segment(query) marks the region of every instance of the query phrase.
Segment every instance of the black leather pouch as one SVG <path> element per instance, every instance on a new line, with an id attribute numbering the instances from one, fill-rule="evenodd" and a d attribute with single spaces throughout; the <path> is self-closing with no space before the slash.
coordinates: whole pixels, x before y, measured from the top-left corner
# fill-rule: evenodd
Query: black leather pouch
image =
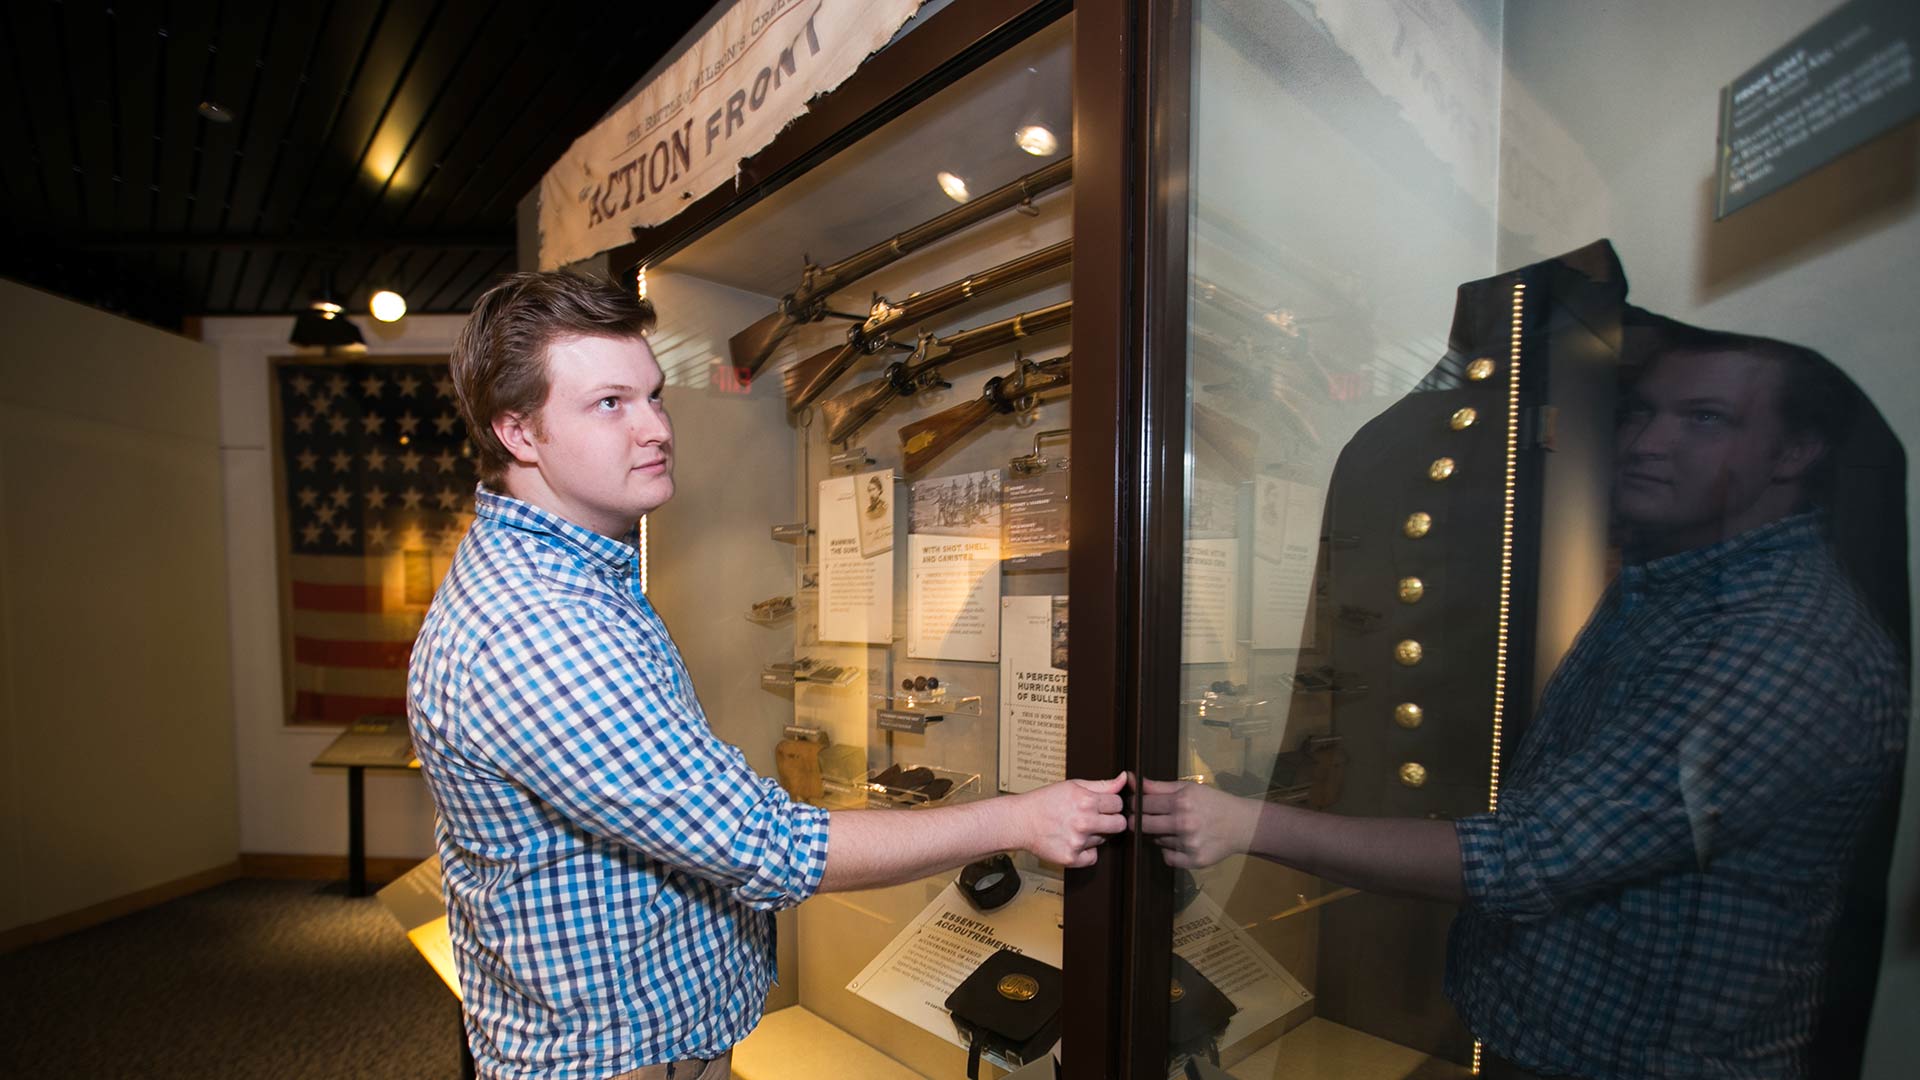
<path id="1" fill-rule="evenodd" d="M 1060 1036 L 1063 999 L 1063 978 L 1060 969 L 1004 948 L 989 957 L 951 993 L 945 1002 L 962 1037 L 969 1041 L 968 1078 L 978 1080 L 980 1054 L 990 1051 L 1011 1062 L 1026 1063 L 1047 1052 Z"/>
<path id="2" fill-rule="evenodd" d="M 1169 1047 L 1174 1054 L 1204 1055 L 1217 1064 L 1219 1040 L 1237 1009 L 1225 995 L 1182 957 L 1173 954 L 1169 999 Z"/>

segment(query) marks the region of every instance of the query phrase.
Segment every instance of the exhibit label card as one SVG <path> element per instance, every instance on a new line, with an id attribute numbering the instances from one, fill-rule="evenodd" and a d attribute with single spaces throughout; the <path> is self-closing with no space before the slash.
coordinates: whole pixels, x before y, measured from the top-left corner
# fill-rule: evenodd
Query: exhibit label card
<path id="1" fill-rule="evenodd" d="M 857 477 L 849 476 L 823 480 L 819 486 L 819 636 L 822 641 L 886 644 L 892 640 L 893 564 L 891 549 L 866 557 L 861 550 L 861 503 Z"/>
<path id="2" fill-rule="evenodd" d="M 1263 475 L 1257 482 L 1255 491 L 1254 544 L 1251 627 L 1253 649 L 1287 649 L 1310 648 L 1315 644 L 1311 619 L 1313 578 L 1317 563 L 1323 495 L 1321 488 Z"/>
<path id="3" fill-rule="evenodd" d="M 912 534 L 909 538 L 910 560 L 908 654 L 910 658 L 992 662 L 999 659 L 1000 555 L 998 538 Z"/>
<path id="4" fill-rule="evenodd" d="M 1235 539 L 1195 539 L 1185 544 L 1182 622 L 1182 662 L 1186 664 L 1228 663 L 1237 659 L 1236 641 L 1239 541 Z"/>
<path id="5" fill-rule="evenodd" d="M 1911 0 L 1851 0 L 1732 81 L 1721 92 L 1715 218 L 1721 218 L 1786 185 L 1861 144 L 1920 114 L 1920 78 L 1916 77 L 1916 50 L 1920 50 L 1920 7 Z"/>
<path id="6" fill-rule="evenodd" d="M 1004 597 L 1001 602 L 1001 689 L 999 785 L 1002 792 L 1023 793 L 1065 778 L 1067 672 L 1055 663 L 1053 616 L 1058 598 L 1050 596 Z"/>
<path id="7" fill-rule="evenodd" d="M 1288 1014 L 1309 1006 L 1313 998 L 1310 992 L 1224 912 L 1204 891 L 1186 909 L 1175 916 L 1172 949 L 1231 1000 L 1237 1009 L 1219 1043 L 1222 1051 Z"/>
<path id="8" fill-rule="evenodd" d="M 1070 475 L 1066 469 L 1053 469 L 1033 476 L 1015 476 L 1008 479 L 1004 487 L 1006 556 L 1006 569 L 1010 571 L 1061 570 L 1066 569 L 1069 539 L 1068 492 Z"/>
<path id="9" fill-rule="evenodd" d="M 963 1049 L 968 1045 L 960 1037 L 944 1002 L 959 984 L 1002 946 L 1057 967 L 1062 966 L 1062 883 L 1035 873 L 1024 873 L 1016 898 L 991 912 L 978 912 L 963 898 L 956 884 L 950 883 L 847 985 L 848 990 L 885 1010 Z"/>

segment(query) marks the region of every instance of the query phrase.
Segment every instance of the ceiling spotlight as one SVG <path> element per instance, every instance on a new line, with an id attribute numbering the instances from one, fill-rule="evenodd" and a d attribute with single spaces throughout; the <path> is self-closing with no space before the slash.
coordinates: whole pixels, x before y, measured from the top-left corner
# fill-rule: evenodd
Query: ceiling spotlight
<path id="1" fill-rule="evenodd" d="M 950 172 L 943 171 L 938 173 L 936 178 L 943 192 L 954 201 L 963 203 L 969 200 L 970 196 L 966 183 L 962 178 Z"/>
<path id="2" fill-rule="evenodd" d="M 396 322 L 406 314 L 407 306 L 403 297 L 395 291 L 383 289 L 374 293 L 370 299 L 370 312 L 376 320 L 388 323 Z"/>
<path id="3" fill-rule="evenodd" d="M 1031 155 L 1044 157 L 1053 155 L 1058 151 L 1059 143 L 1054 133 L 1047 127 L 1037 124 L 1030 124 L 1019 129 L 1015 134 L 1016 145 L 1025 152 Z"/>
<path id="4" fill-rule="evenodd" d="M 314 300 L 310 308 L 298 314 L 288 340 L 290 344 L 333 350 L 365 350 L 364 339 L 359 328 L 343 315 L 343 308 L 326 296 Z"/>
<path id="5" fill-rule="evenodd" d="M 234 120 L 234 113 L 229 109 L 213 101 L 202 101 L 197 107 L 197 112 L 204 118 L 210 121 L 223 124 L 230 123 Z"/>

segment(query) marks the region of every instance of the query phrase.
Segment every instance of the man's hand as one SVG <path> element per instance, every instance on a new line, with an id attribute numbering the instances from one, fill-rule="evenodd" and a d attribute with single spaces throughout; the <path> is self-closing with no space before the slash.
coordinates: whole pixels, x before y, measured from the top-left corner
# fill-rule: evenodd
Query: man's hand
<path id="1" fill-rule="evenodd" d="M 1071 867 L 1091 867 L 1106 836 L 1123 831 L 1127 825 L 1121 791 L 1127 786 L 1128 775 L 1124 773 L 1104 781 L 1065 780 L 1017 796 L 1021 846 L 1041 859 Z"/>
<path id="2" fill-rule="evenodd" d="M 1211 787 L 1187 781 L 1159 781 L 1143 778 L 1142 832 L 1154 837 L 1168 865 L 1178 868 L 1201 868 L 1213 865 L 1228 856 L 1250 851 L 1265 803 L 1235 796 Z"/>

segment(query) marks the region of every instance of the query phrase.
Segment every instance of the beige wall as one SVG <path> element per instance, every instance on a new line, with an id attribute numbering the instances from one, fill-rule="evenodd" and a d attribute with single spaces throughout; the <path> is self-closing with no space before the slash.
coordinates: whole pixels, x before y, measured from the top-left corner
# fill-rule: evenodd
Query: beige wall
<path id="1" fill-rule="evenodd" d="M 1915 210 L 1920 141 L 1912 122 L 1719 223 L 1710 215 L 1718 89 L 1839 5 L 1835 0 L 1751 0 L 1733 18 L 1725 5 L 1665 5 L 1652 18 L 1648 9 L 1554 0 L 1506 6 L 1506 157 L 1549 146 L 1562 132 L 1584 148 L 1592 168 L 1565 173 L 1547 199 L 1519 191 L 1511 175 L 1503 186 L 1502 224 L 1530 235 L 1507 235 L 1502 265 L 1521 263 L 1605 236 L 1614 240 L 1632 284 L 1631 301 L 1677 318 L 1807 343 L 1834 359 L 1873 399 L 1908 448 L 1908 536 L 1920 536 L 1920 492 L 1912 459 L 1920 443 L 1920 398 L 1914 375 L 1913 304 L 1920 272 L 1920 213 Z M 1920 752 L 1909 753 L 1901 831 L 1894 854 L 1885 960 L 1868 1049 L 1867 1076 L 1908 1076 L 1920 1053 L 1920 926 Z M 1551 217 L 1526 213 L 1521 203 L 1556 207 Z M 1920 565 L 1909 546 L 1909 577 L 1920 581 Z M 1516 105 L 1538 106 L 1529 115 L 1515 116 Z"/>
<path id="2" fill-rule="evenodd" d="M 282 669 L 269 385 L 270 358 L 294 352 L 287 342 L 291 316 L 206 319 L 202 337 L 218 355 L 220 449 L 226 496 L 225 541 L 229 555 L 226 569 L 232 626 L 233 706 L 228 720 L 239 765 L 239 846 L 246 853 L 344 855 L 347 849 L 346 779 L 341 769 L 314 769 L 309 763 L 338 733 L 337 729 L 288 728 L 283 722 Z M 366 778 L 366 852 L 373 857 L 423 858 L 433 852 L 431 800 L 419 776 L 372 770 Z M 446 355 L 463 317 L 414 315 L 390 325 L 358 317 L 372 355 Z"/>
<path id="3" fill-rule="evenodd" d="M 8 327 L 0 392 L 0 780 L 0 930 L 31 924 L 230 863 L 237 853 L 236 777 L 230 722 L 230 677 L 215 358 L 204 345 L 0 280 L 0 324 Z"/>

